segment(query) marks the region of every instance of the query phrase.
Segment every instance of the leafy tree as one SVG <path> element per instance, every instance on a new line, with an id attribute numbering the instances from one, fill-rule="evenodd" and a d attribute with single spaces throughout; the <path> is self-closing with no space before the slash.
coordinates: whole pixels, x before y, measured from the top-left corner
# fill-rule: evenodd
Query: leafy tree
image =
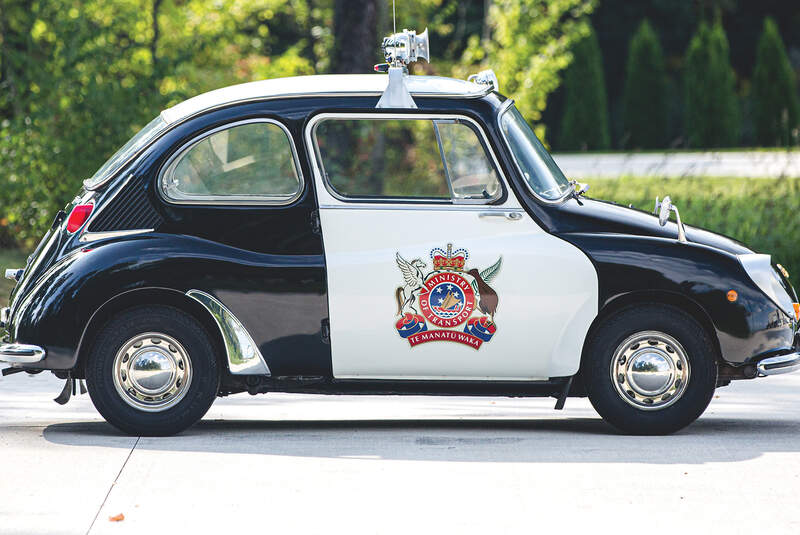
<path id="1" fill-rule="evenodd" d="M 757 142 L 767 146 L 782 145 L 791 145 L 796 136 L 795 132 L 800 124 L 800 107 L 794 73 L 788 59 L 784 45 L 775 22 L 772 18 L 768 17 L 764 20 L 764 29 L 758 44 L 756 64 L 753 81 L 753 93 L 755 108 L 755 121 Z"/>
<path id="2" fill-rule="evenodd" d="M 705 148 L 731 146 L 735 145 L 739 138 L 740 129 L 738 100 L 735 90 L 735 75 L 730 64 L 728 42 L 722 24 L 718 21 L 712 26 L 701 23 L 689 46 L 686 57 L 685 80 L 685 121 L 688 146 Z"/>
<path id="3" fill-rule="evenodd" d="M 646 18 L 639 27 L 630 44 L 624 94 L 624 126 L 627 139 L 626 146 L 637 148 L 662 148 L 667 142 L 667 78 L 665 73 L 663 53 L 657 36 Z"/>
<path id="4" fill-rule="evenodd" d="M 52 220 L 53 214 L 78 191 L 81 181 L 92 174 L 129 137 L 167 106 L 209 89 L 255 79 L 312 73 L 317 66 L 316 43 L 327 35 L 313 28 L 329 25 L 330 10 L 321 6 L 313 11 L 305 1 L 284 0 L 7 0 L 0 9 L 0 218 L 0 246 L 11 241 L 30 247 Z"/>
<path id="5" fill-rule="evenodd" d="M 513 95 L 521 112 L 532 122 L 540 121 L 549 94 L 560 85 L 560 72 L 567 67 L 572 57 L 571 48 L 574 42 L 588 35 L 589 31 L 587 15 L 594 9 L 595 0 L 494 0 L 489 8 L 485 36 L 471 35 L 462 59 L 462 67 L 454 69 L 456 73 L 476 72 L 479 68 L 491 68 L 495 70 L 503 93 Z M 538 133 L 543 136 L 545 130 L 540 126 Z"/>
<path id="6" fill-rule="evenodd" d="M 589 35 L 575 44 L 573 51 L 574 57 L 573 62 L 566 71 L 564 83 L 565 89 L 565 109 L 559 139 L 559 148 L 563 150 L 601 150 L 608 149 L 610 145 L 607 105 L 607 101 L 601 56 L 595 32 L 590 30 Z"/>

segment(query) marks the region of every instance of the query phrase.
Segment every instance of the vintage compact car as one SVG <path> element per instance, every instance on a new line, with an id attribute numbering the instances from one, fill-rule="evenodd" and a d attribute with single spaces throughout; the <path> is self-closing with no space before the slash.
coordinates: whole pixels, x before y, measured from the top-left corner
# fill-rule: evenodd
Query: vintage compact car
<path id="1" fill-rule="evenodd" d="M 2 315 L 0 361 L 12 365 L 3 374 L 49 370 L 67 382 L 57 401 L 64 403 L 85 383 L 95 407 L 112 425 L 130 434 L 161 435 L 179 432 L 202 418 L 216 397 L 237 393 L 415 394 L 555 397 L 560 409 L 568 396 L 587 396 L 603 418 L 626 433 L 655 434 L 674 432 L 700 417 L 717 389 L 730 381 L 798 370 L 798 300 L 784 268 L 734 240 L 683 224 L 668 198 L 657 203 L 657 215 L 585 197 L 585 187 L 567 180 L 511 100 L 501 95 L 490 71 L 467 80 L 407 75 L 405 64 L 426 55 L 424 36 L 403 32 L 405 55 L 387 48 L 386 74 L 307 76 L 249 83 L 202 94 L 164 111 L 115 154 L 54 219 L 52 226 L 24 267 L 5 272 L 18 282 Z"/>

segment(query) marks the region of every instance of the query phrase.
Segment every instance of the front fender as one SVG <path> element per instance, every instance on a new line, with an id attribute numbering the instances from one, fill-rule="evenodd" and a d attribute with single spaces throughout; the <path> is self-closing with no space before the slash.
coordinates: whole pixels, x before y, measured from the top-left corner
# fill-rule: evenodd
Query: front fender
<path id="1" fill-rule="evenodd" d="M 82 335 L 93 314 L 116 296 L 143 288 L 159 288 L 184 293 L 191 289 L 200 289 L 216 295 L 222 294 L 224 302 L 237 316 L 259 345 L 268 344 L 273 336 L 286 335 L 269 330 L 271 315 L 284 312 L 270 305 L 290 292 L 295 296 L 308 296 L 304 302 L 301 297 L 295 300 L 305 320 L 317 330 L 327 311 L 318 309 L 318 302 L 325 300 L 324 261 L 321 255 L 289 256 L 256 253 L 185 235 L 149 234 L 115 241 L 107 241 L 72 251 L 53 264 L 24 295 L 16 296 L 8 330 L 13 342 L 34 344 L 45 348 L 46 359 L 29 368 L 68 370 L 76 366 Z M 253 306 L 253 302 L 263 304 L 263 308 Z"/>
<path id="2" fill-rule="evenodd" d="M 616 234 L 568 233 L 561 236 L 583 250 L 592 260 L 598 272 L 601 312 L 631 295 L 652 293 L 677 294 L 698 305 L 710 320 L 724 360 L 733 365 L 748 363 L 770 353 L 788 350 L 792 347 L 794 335 L 791 320 L 752 282 L 735 255 L 710 246 L 694 243 L 681 243 L 669 238 Z M 737 291 L 738 299 L 733 303 L 726 296 L 730 290 Z"/>

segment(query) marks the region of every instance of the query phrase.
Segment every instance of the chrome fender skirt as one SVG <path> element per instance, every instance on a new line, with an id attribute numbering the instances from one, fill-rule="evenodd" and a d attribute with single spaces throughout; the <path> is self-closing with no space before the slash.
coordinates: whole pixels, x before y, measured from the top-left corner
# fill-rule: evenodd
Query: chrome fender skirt
<path id="1" fill-rule="evenodd" d="M 250 335 L 239 320 L 235 317 L 233 313 L 218 300 L 209 294 L 199 290 L 193 289 L 186 292 L 187 296 L 195 300 L 205 307 L 214 319 L 218 326 L 224 342 L 229 369 L 232 374 L 239 375 L 272 375 L 263 356 Z"/>

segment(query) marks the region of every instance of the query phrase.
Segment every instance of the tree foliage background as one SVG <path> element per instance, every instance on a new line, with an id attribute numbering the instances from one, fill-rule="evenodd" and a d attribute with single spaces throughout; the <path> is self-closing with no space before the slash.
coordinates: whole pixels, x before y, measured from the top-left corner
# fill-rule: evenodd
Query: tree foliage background
<path id="1" fill-rule="evenodd" d="M 81 181 L 92 174 L 116 149 L 164 108 L 192 96 L 219 87 L 259 79 L 329 72 L 370 72 L 373 64 L 381 61 L 380 38 L 391 31 L 391 2 L 380 0 L 3 0 L 0 10 L 0 246 L 31 245 L 49 224 L 55 212 L 79 191 Z M 569 62 L 571 42 L 585 33 L 586 16 L 592 11 L 593 0 L 508 0 L 465 2 L 454 0 L 413 0 L 398 2 L 398 28 L 430 28 L 433 62 L 414 67 L 419 72 L 463 77 L 491 64 L 532 122 L 538 121 L 549 93 L 559 85 L 560 73 Z"/>

